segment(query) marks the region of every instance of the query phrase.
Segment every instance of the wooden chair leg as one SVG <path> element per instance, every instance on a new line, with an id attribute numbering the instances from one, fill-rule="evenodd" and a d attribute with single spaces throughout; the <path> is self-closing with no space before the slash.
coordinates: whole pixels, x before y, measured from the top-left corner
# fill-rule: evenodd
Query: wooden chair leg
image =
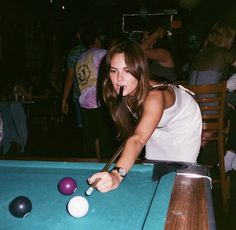
<path id="1" fill-rule="evenodd" d="M 222 178 L 221 181 L 222 197 L 223 203 L 223 208 L 225 212 L 228 212 L 229 208 L 228 195 L 227 182 L 225 178 Z"/>

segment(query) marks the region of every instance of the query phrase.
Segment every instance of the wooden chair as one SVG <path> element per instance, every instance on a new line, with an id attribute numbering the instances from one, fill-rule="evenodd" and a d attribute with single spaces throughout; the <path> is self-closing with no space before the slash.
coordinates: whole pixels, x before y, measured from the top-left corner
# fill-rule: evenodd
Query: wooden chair
<path id="1" fill-rule="evenodd" d="M 218 155 L 217 157 L 219 169 L 219 179 L 213 179 L 213 183 L 217 182 L 221 184 L 223 207 L 225 211 L 228 211 L 228 201 L 230 197 L 230 186 L 229 177 L 226 176 L 225 169 L 224 157 L 225 151 L 224 146 L 225 148 L 225 139 L 228 128 L 227 123 L 226 126 L 224 121 L 225 102 L 225 98 L 227 89 L 226 88 L 226 81 L 217 84 L 203 85 L 193 85 L 183 84 L 184 87 L 191 91 L 195 93 L 195 98 L 198 103 L 202 113 L 203 127 L 202 126 L 203 133 L 211 134 L 206 136 L 202 134 L 202 142 L 216 141 L 217 145 Z"/>

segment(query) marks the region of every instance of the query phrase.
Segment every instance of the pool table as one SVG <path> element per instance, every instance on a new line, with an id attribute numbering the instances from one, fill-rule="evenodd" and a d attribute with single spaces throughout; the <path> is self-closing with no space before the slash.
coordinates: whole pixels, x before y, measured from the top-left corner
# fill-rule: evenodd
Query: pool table
<path id="1" fill-rule="evenodd" d="M 186 169 L 166 174 L 159 182 L 152 180 L 153 165 L 149 163 L 135 164 L 118 189 L 112 191 L 107 193 L 100 193 L 95 189 L 91 196 L 86 196 L 85 192 L 89 187 L 87 183 L 87 178 L 92 174 L 102 169 L 105 163 L 83 162 L 64 162 L 42 161 L 12 160 L 0 160 L 0 229 L 9 230 L 79 230 L 79 229 L 92 230 L 114 230 L 134 230 L 145 229 L 143 230 L 162 229 L 215 229 L 215 225 L 214 214 L 212 206 L 210 182 L 201 166 L 195 165 L 191 165 Z M 32 211 L 27 217 L 21 218 L 17 218 L 11 215 L 8 209 L 9 204 L 16 196 L 26 196 L 32 201 Z M 68 201 L 74 196 L 84 196 L 89 202 L 89 210 L 86 216 L 79 218 L 75 218 L 69 215 L 66 208 Z M 59 192 L 57 188 L 58 182 L 64 177 L 74 177 L 78 184 L 78 188 L 73 195 L 64 195 Z"/>

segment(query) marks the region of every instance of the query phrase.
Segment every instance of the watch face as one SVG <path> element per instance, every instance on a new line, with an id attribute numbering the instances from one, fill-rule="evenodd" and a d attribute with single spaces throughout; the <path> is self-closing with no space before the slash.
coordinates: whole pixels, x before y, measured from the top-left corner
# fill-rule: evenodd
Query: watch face
<path id="1" fill-rule="evenodd" d="M 125 169 L 118 167 L 116 169 L 119 174 L 123 177 L 127 176 L 126 175 L 126 173 Z"/>
<path id="2" fill-rule="evenodd" d="M 126 170 L 120 167 L 116 167 L 116 166 L 112 169 L 115 170 L 121 175 L 119 176 L 125 177 L 127 173 L 128 172 L 124 171 Z"/>
<path id="3" fill-rule="evenodd" d="M 124 177 L 125 175 L 126 177 L 126 171 L 122 168 L 118 168 L 118 171 L 120 175 Z"/>

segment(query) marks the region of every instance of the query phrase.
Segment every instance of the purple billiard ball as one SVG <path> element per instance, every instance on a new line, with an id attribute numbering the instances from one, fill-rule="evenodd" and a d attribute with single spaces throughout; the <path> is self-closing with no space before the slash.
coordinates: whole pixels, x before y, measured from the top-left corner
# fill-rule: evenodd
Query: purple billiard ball
<path id="1" fill-rule="evenodd" d="M 65 195 L 69 195 L 73 194 L 76 190 L 77 188 L 77 184 L 75 180 L 73 178 L 69 177 L 64 177 L 66 178 L 61 179 L 59 183 L 58 184 L 58 189 L 61 193 Z"/>
<path id="2" fill-rule="evenodd" d="M 25 217 L 31 212 L 32 208 L 32 204 L 29 198 L 28 198 L 24 196 L 19 196 L 12 200 L 10 204 L 9 205 L 9 210 L 12 215 L 16 217 L 21 218 Z"/>

